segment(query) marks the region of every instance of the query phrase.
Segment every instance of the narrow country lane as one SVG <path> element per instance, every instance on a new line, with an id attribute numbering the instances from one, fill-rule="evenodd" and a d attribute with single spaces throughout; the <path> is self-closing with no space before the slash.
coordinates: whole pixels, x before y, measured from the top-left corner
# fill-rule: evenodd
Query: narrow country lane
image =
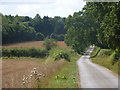
<path id="1" fill-rule="evenodd" d="M 90 55 L 93 50 L 94 46 L 90 46 L 90 47 L 82 57 L 78 60 L 77 65 L 78 63 L 79 75 L 81 88 L 118 88 L 118 76 L 113 74 L 112 72 L 106 69 L 105 68 L 95 64 L 91 62 L 89 58 L 90 58 Z"/>

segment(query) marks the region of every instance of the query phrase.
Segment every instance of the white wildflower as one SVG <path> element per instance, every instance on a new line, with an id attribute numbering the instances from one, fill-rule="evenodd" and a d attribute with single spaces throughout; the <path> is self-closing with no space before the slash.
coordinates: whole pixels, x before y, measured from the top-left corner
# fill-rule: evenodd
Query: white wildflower
<path id="1" fill-rule="evenodd" d="M 37 72 L 35 71 L 32 73 L 35 75 L 37 75 Z"/>
<path id="2" fill-rule="evenodd" d="M 25 82 L 23 82 L 23 85 L 25 85 Z"/>
<path id="3" fill-rule="evenodd" d="M 45 77 L 45 75 L 42 76 Z"/>
<path id="4" fill-rule="evenodd" d="M 32 77 L 32 75 L 29 76 Z"/>
<path id="5" fill-rule="evenodd" d="M 36 80 L 39 80 L 41 78 L 37 77 Z"/>
<path id="6" fill-rule="evenodd" d="M 27 76 L 26 79 L 27 80 L 28 80 Z"/>
<path id="7" fill-rule="evenodd" d="M 36 68 L 32 68 L 35 70 L 36 70 Z"/>
<path id="8" fill-rule="evenodd" d="M 26 81 L 24 80 L 26 79 L 22 79 L 22 82 Z"/>

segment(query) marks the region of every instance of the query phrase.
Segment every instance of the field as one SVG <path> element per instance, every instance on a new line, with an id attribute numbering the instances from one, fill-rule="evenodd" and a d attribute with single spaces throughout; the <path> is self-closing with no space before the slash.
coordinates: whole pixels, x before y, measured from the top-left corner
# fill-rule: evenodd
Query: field
<path id="1" fill-rule="evenodd" d="M 34 80 L 30 81 L 32 80 L 28 79 L 27 84 L 26 82 L 24 86 L 22 81 L 23 79 L 23 75 L 24 75 L 28 78 L 30 78 L 31 72 L 34 69 L 32 68 L 36 68 L 38 74 L 41 74 L 46 76 L 41 78 L 40 79 L 39 87 L 41 88 L 44 87 L 42 88 L 49 86 L 49 80 L 51 81 L 56 73 L 58 73 L 63 67 L 66 68 L 65 70 L 69 67 L 66 67 L 70 64 L 70 66 L 72 69 L 71 65 L 69 62 L 63 59 L 58 60 L 51 63 L 48 62 L 51 62 L 52 59 L 49 55 L 49 57 L 40 58 L 26 57 L 3 57 L 2 64 L 2 87 L 5 88 L 38 88 L 36 81 Z M 16 43 L 17 44 L 7 45 L 2 46 L 4 47 L 8 47 L 9 48 L 14 47 L 21 48 L 19 47 L 29 48 L 33 48 L 31 47 L 38 48 L 44 48 L 43 43 L 45 42 L 43 41 L 34 41 L 32 42 Z M 58 41 L 57 44 L 61 49 L 63 48 L 71 50 L 70 49 L 63 41 Z M 75 88 L 76 86 L 78 84 L 75 84 Z M 76 68 L 72 68 L 74 69 L 76 70 Z M 68 72 L 69 73 L 68 71 L 66 74 L 66 76 Z M 76 75 L 75 73 L 74 76 Z M 54 79 L 53 81 L 55 82 Z M 62 82 L 61 84 L 63 84 Z M 60 88 L 59 86 L 58 88 Z"/>
<path id="2" fill-rule="evenodd" d="M 44 80 L 49 77 L 54 73 L 60 69 L 60 67 L 64 66 L 66 62 L 67 61 L 63 60 L 57 61 L 48 65 L 49 64 L 44 64 L 45 62 L 45 60 L 34 59 L 26 58 L 21 59 L 17 58 L 19 59 L 7 59 L 2 61 L 2 87 L 5 88 L 26 88 L 24 87 L 30 88 L 37 87 L 33 85 L 30 85 L 35 82 L 32 82 L 28 84 L 25 85 L 27 86 L 22 85 L 22 83 L 23 75 L 27 75 L 25 76 L 30 77 L 31 73 L 31 71 L 34 69 L 32 68 L 36 68 L 37 72 L 40 74 L 45 75 L 45 77 L 40 79 L 42 80 L 40 81 L 44 81 Z M 40 87 L 44 86 L 48 83 L 46 82 L 42 82 L 44 83 L 41 83 Z"/>
<path id="3" fill-rule="evenodd" d="M 44 41 L 34 41 L 30 42 L 18 43 L 10 45 L 3 45 L 3 47 L 19 47 L 17 48 L 23 47 L 32 48 L 30 47 L 40 48 L 44 48 L 44 44 L 43 46 Z M 68 48 L 68 46 L 63 42 L 65 41 L 57 41 L 57 45 L 63 48 Z"/>

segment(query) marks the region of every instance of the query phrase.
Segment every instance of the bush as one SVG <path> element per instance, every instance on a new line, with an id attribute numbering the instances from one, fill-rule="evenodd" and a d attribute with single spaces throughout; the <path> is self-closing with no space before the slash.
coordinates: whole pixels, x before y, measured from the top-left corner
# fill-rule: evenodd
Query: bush
<path id="1" fill-rule="evenodd" d="M 45 48 L 47 51 L 56 46 L 57 46 L 56 42 L 57 43 L 54 39 L 50 39 L 46 38 L 44 41 L 43 46 L 44 44 Z"/>
<path id="2" fill-rule="evenodd" d="M 50 36 L 50 38 L 54 39 L 58 41 L 64 41 L 64 34 L 56 34 L 52 33 Z"/>
<path id="3" fill-rule="evenodd" d="M 42 58 L 46 56 L 47 55 L 47 51 L 45 49 L 33 48 L 2 48 L 2 56 L 6 56 L 9 57 L 13 56 L 20 57 L 20 56 L 27 57 L 41 57 Z"/>
<path id="4" fill-rule="evenodd" d="M 67 50 L 66 50 L 62 48 L 58 48 L 60 47 L 56 48 L 52 48 L 49 53 L 50 53 L 50 55 L 53 59 L 54 61 L 62 59 L 64 59 L 68 61 L 70 61 L 69 53 L 70 54 Z"/>
<path id="5" fill-rule="evenodd" d="M 118 53 L 114 51 L 111 55 L 111 57 L 110 55 L 111 60 L 113 66 L 119 59 L 119 53 Z"/>

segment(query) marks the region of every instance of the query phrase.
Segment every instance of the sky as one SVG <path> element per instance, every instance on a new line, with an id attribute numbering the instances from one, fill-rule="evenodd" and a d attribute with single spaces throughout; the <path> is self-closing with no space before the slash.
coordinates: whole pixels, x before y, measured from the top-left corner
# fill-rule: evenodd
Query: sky
<path id="1" fill-rule="evenodd" d="M 33 18 L 34 18 L 36 14 L 39 14 L 41 17 L 46 16 L 52 17 L 56 16 L 67 17 L 70 15 L 73 15 L 74 12 L 78 12 L 78 11 L 82 10 L 82 9 L 86 3 L 85 1 L 81 0 L 0 0 L 0 12 L 5 15 L 5 14 L 7 15 L 11 15 L 9 14 L 16 16 L 14 15 L 25 16 L 29 16 Z"/>

